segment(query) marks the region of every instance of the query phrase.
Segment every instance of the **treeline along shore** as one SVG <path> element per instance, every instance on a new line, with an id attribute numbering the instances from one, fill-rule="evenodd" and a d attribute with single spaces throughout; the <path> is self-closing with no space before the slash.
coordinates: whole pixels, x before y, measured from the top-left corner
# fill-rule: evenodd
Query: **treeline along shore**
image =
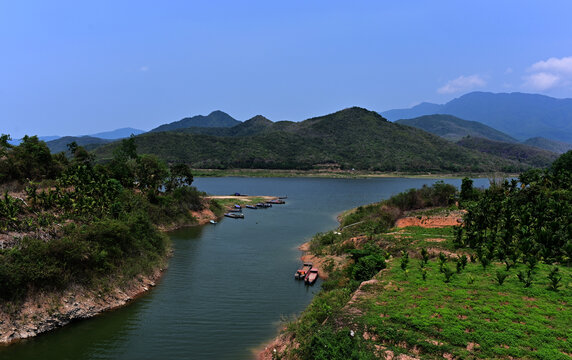
<path id="1" fill-rule="evenodd" d="M 476 189 L 469 178 L 463 179 L 461 189 L 439 182 L 430 187 L 406 191 L 381 202 L 358 207 L 341 215 L 339 229 L 317 234 L 304 248 L 306 258 L 317 259 L 328 277 L 306 310 L 295 319 L 284 324 L 279 335 L 257 355 L 259 359 L 403 359 L 571 359 L 572 349 L 569 339 L 572 320 L 572 178 L 572 150 L 558 157 L 549 168 L 528 170 L 512 180 L 492 181 L 488 189 Z"/>
<path id="2" fill-rule="evenodd" d="M 198 223 L 197 214 L 206 213 L 211 217 L 222 216 L 223 208 L 192 187 L 193 175 L 186 164 L 167 164 L 152 155 L 139 155 L 133 138 L 123 140 L 114 151 L 112 159 L 105 164 L 95 164 L 93 155 L 75 143 L 68 144 L 69 158 L 62 153 L 51 154 L 45 143 L 27 135 L 18 146 L 9 145 L 9 136 L 3 134 L 0 140 L 0 186 L 2 193 L 0 200 L 0 342 L 5 343 L 32 336 L 65 324 L 75 319 L 89 317 L 124 304 L 153 286 L 166 266 L 170 250 L 169 238 L 161 231 Z"/>

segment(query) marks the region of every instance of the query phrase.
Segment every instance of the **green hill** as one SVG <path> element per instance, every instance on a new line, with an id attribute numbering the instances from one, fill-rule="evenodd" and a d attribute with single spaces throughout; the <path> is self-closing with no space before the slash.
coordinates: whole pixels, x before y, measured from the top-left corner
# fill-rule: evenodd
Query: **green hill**
<path id="1" fill-rule="evenodd" d="M 402 119 L 395 122 L 404 125 L 412 126 L 453 141 L 457 141 L 466 136 L 486 138 L 492 140 L 508 142 L 517 142 L 517 140 L 506 134 L 476 121 L 469 121 L 461 119 L 452 115 L 440 114 L 422 116 L 411 119 Z"/>
<path id="2" fill-rule="evenodd" d="M 255 118 L 251 125 L 262 125 L 255 134 L 246 136 L 218 136 L 180 132 L 152 132 L 140 135 L 135 138 L 140 153 L 153 153 L 170 162 L 185 162 L 196 168 L 213 168 L 218 169 L 239 168 L 294 169 L 312 169 L 325 167 L 374 171 L 425 172 L 464 172 L 517 171 L 528 168 L 526 164 L 499 158 L 495 156 L 468 149 L 418 129 L 389 122 L 378 114 L 361 108 L 355 107 L 296 123 L 283 121 L 271 124 L 263 119 Z M 115 144 L 108 144 L 94 151 L 101 162 L 111 158 Z"/>
<path id="3" fill-rule="evenodd" d="M 522 163 L 530 165 L 534 167 L 548 167 L 558 156 L 556 153 L 528 145 L 516 143 L 510 143 L 495 141 L 487 139 L 472 137 L 467 137 L 460 140 L 457 144 L 469 149 L 480 151 L 484 153 L 491 154 Z"/>

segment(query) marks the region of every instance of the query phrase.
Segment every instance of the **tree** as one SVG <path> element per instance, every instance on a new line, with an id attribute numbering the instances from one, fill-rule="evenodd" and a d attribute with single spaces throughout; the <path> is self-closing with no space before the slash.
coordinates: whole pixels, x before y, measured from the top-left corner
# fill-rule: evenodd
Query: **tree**
<path id="1" fill-rule="evenodd" d="M 2 159 L 2 165 L 0 177 L 2 182 L 16 180 L 22 182 L 29 180 L 53 179 L 60 173 L 61 169 L 53 160 L 50 151 L 45 142 L 39 140 L 37 136 L 24 136 L 21 143 L 17 146 L 12 147 L 7 145 L 9 136 L 3 135 L 0 139 L 2 149 L 5 153 L 5 158 Z"/>
<path id="2" fill-rule="evenodd" d="M 549 172 L 550 176 L 551 174 L 552 181 L 556 187 L 566 189 L 572 189 L 572 150 L 571 150 L 564 154 L 563 154 L 553 162 Z"/>
<path id="3" fill-rule="evenodd" d="M 170 171 L 170 177 L 167 183 L 166 187 L 166 191 L 170 192 L 177 188 L 185 186 L 191 186 L 194 179 L 189 166 L 185 164 L 176 164 L 171 166 Z"/>
<path id="4" fill-rule="evenodd" d="M 66 145 L 69 151 L 73 156 L 73 160 L 74 164 L 79 165 L 86 165 L 91 166 L 95 158 L 95 156 L 87 151 L 84 147 L 80 146 L 74 141 Z"/>
<path id="5" fill-rule="evenodd" d="M 116 179 L 126 188 L 133 188 L 135 185 L 135 181 L 136 169 L 138 161 L 137 148 L 135 141 L 135 137 L 133 135 L 128 139 L 122 139 L 120 146 L 116 147 L 113 153 L 113 158 L 108 166 L 112 177 Z"/>
<path id="6" fill-rule="evenodd" d="M 462 179 L 462 182 L 461 189 L 459 197 L 462 202 L 467 201 L 471 201 L 476 199 L 478 195 L 477 191 L 473 187 L 473 180 L 467 177 L 466 177 Z"/>
<path id="7" fill-rule="evenodd" d="M 145 191 L 149 190 L 154 192 L 154 193 L 158 191 L 170 174 L 166 164 L 157 157 L 158 156 L 146 154 L 147 155 L 142 155 L 137 163 L 136 176 L 138 182 L 138 186 L 140 189 Z"/>

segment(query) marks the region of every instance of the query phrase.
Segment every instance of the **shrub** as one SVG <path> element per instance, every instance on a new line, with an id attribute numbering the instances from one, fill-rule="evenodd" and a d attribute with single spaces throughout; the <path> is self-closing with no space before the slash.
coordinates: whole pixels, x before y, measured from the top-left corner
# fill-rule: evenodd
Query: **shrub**
<path id="1" fill-rule="evenodd" d="M 550 282 L 549 287 L 550 290 L 554 291 L 558 291 L 558 289 L 561 285 L 560 283 L 562 279 L 562 277 L 558 274 L 559 270 L 558 267 L 554 267 L 550 272 L 548 275 L 548 278 Z"/>

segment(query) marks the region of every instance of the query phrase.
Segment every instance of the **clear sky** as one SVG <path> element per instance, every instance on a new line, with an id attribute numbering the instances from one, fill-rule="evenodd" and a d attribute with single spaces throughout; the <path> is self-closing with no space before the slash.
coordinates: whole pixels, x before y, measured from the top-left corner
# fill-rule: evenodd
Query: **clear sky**
<path id="1" fill-rule="evenodd" d="M 268 1 L 120 1 L 0 0 L 0 131 L 18 138 L 25 134 L 52 135 L 80 135 L 126 127 L 148 130 L 161 124 L 219 109 L 242 121 L 260 113 L 272 120 L 300 120 L 333 112 L 354 105 L 378 111 L 411 106 L 423 101 L 443 103 L 470 91 L 519 92 L 540 93 L 560 98 L 572 96 L 572 1 L 484 1 L 331 1 L 312 0 Z"/>

